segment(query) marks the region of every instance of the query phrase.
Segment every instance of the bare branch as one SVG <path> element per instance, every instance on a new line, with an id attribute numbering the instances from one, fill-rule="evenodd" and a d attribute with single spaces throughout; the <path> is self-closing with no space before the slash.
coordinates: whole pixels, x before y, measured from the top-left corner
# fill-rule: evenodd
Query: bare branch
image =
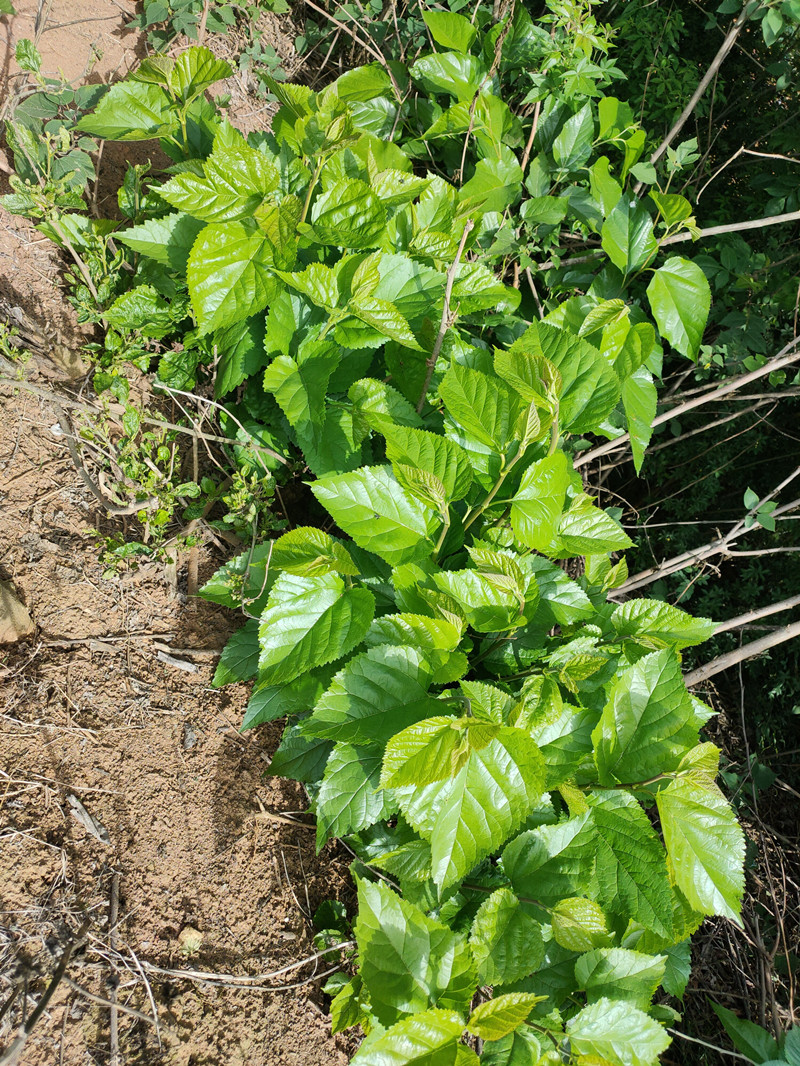
<path id="1" fill-rule="evenodd" d="M 702 666 L 688 673 L 684 679 L 687 687 L 692 687 L 713 676 L 735 665 L 796 637 L 800 636 L 800 620 L 768 634 L 732 651 L 719 656 Z"/>
<path id="2" fill-rule="evenodd" d="M 731 379 L 718 389 L 710 390 L 669 410 L 658 415 L 653 422 L 654 427 L 686 413 L 712 400 L 717 400 L 736 391 L 742 387 L 800 359 L 800 351 L 795 350 L 800 342 L 800 337 L 796 337 L 783 348 L 780 353 L 757 370 Z M 630 434 L 626 433 L 595 447 L 576 457 L 574 464 L 576 468 L 582 466 L 596 458 L 613 451 L 630 440 Z"/>
<path id="3" fill-rule="evenodd" d="M 715 629 L 714 636 L 738 628 L 765 617 L 791 609 L 796 606 L 800 605 L 800 594 L 783 600 L 745 613 L 730 619 L 722 623 Z"/>

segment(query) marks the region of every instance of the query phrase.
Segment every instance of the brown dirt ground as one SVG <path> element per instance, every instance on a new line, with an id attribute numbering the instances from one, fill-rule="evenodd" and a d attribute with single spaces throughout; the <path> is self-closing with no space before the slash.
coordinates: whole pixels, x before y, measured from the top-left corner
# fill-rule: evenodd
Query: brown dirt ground
<path id="1" fill-rule="evenodd" d="M 263 777 L 264 760 L 278 743 L 278 725 L 238 735 L 248 687 L 210 688 L 216 654 L 237 624 L 232 613 L 176 592 L 160 564 L 104 581 L 90 530 L 115 528 L 79 479 L 62 438 L 51 432 L 56 417 L 45 399 L 6 388 L 0 390 L 0 580 L 10 580 L 37 623 L 35 637 L 0 651 L 0 1005 L 15 987 L 24 989 L 0 1021 L 0 1048 L 8 1044 L 45 989 L 68 943 L 87 919 L 85 938 L 21 1055 L 22 1066 L 84 1066 L 97 1063 L 189 1066 L 344 1066 L 345 1042 L 331 1038 L 319 982 L 301 983 L 327 969 L 325 959 L 253 981 L 253 988 L 223 987 L 156 971 L 185 969 L 252 978 L 292 965 L 314 953 L 310 915 L 323 899 L 350 893 L 346 862 L 330 847 L 317 859 L 313 831 L 273 817 L 304 808 L 304 796 L 294 784 Z M 85 337 L 59 292 L 59 258 L 31 225 L 0 210 L 0 317 L 11 310 L 37 344 L 27 377 L 46 389 L 54 379 L 81 375 L 75 351 Z M 123 30 L 135 7 L 131 0 L 52 0 L 39 43 L 46 71 L 99 80 L 126 72 L 142 52 L 140 38 Z M 18 16 L 0 20 L 0 100 L 14 75 L 13 43 L 33 33 L 38 0 L 16 0 Z M 263 104 L 232 78 L 232 104 L 245 123 L 263 121 Z M 94 837 L 73 814 L 75 797 L 108 836 L 108 844 Z M 110 1008 L 100 1001 L 116 995 L 119 1005 L 119 1054 L 111 1052 Z M 201 582 L 222 563 L 222 555 L 200 549 Z M 112 930 L 108 915 L 115 874 L 119 885 L 119 917 Z M 110 189 L 125 160 L 125 155 L 103 160 Z M 190 673 L 158 658 L 165 651 L 196 670 Z M 127 1013 L 131 1009 L 157 1019 L 158 1025 Z M 102 54 L 90 68 L 94 48 Z"/>

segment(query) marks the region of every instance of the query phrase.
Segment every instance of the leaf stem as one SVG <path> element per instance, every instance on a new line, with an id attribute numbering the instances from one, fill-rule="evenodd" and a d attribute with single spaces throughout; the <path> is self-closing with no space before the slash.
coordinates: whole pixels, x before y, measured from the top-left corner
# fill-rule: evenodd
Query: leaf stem
<path id="1" fill-rule="evenodd" d="M 324 159 L 320 159 L 317 163 L 308 187 L 300 218 L 298 223 L 305 223 L 310 205 L 312 195 L 315 188 L 323 165 Z"/>
<path id="2" fill-rule="evenodd" d="M 474 227 L 473 219 L 468 219 L 465 223 L 455 257 L 447 272 L 443 307 L 439 329 L 434 345 L 426 365 L 426 377 L 417 406 L 417 412 L 421 413 L 439 355 L 447 332 L 454 323 L 456 316 L 450 309 L 450 302 L 457 269 L 464 251 L 465 245 L 469 234 Z"/>

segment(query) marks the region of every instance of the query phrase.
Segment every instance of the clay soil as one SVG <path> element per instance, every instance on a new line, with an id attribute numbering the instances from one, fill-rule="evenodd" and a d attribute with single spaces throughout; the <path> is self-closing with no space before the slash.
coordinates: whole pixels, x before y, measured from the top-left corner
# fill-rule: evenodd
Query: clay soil
<path id="1" fill-rule="evenodd" d="M 330 847 L 317 857 L 305 805 L 296 785 L 263 776 L 265 761 L 278 743 L 279 725 L 239 735 L 247 686 L 215 690 L 210 684 L 218 652 L 238 623 L 232 613 L 186 595 L 185 558 L 172 581 L 161 563 L 104 581 L 92 530 L 118 530 L 80 480 L 46 397 L 62 378 L 75 393 L 84 369 L 75 354 L 83 336 L 59 290 L 59 258 L 25 221 L 0 212 L 0 313 L 17 317 L 37 344 L 26 378 L 43 392 L 37 395 L 0 387 L 0 580 L 10 581 L 36 623 L 32 637 L 0 648 L 0 1051 L 7 1048 L 42 996 L 66 951 L 73 950 L 65 974 L 18 1060 L 25 1066 L 169 1064 L 183 1066 L 344 1066 L 346 1047 L 331 1037 L 319 975 L 340 964 L 337 954 L 296 966 L 315 952 L 310 917 L 324 898 L 348 898 L 347 857 Z M 46 71 L 94 81 L 122 74 L 143 54 L 140 37 L 124 30 L 136 6 L 129 0 L 14 1 L 19 15 L 0 20 L 0 100 L 15 77 L 14 41 L 34 35 L 37 8 L 48 16 L 39 41 Z M 257 121 L 260 105 L 236 83 L 242 124 Z M 217 550 L 200 549 L 200 582 L 225 560 Z M 125 158 L 110 159 L 106 167 L 123 167 Z"/>

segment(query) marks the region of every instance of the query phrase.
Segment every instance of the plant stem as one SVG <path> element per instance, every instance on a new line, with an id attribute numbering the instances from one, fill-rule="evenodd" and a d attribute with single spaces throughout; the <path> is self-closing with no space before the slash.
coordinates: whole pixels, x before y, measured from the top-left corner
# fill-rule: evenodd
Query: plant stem
<path id="1" fill-rule="evenodd" d="M 417 412 L 421 413 L 439 355 L 447 332 L 455 320 L 455 315 L 451 314 L 450 303 L 456 273 L 469 234 L 474 227 L 474 220 L 468 219 L 465 223 L 455 257 L 447 272 L 443 307 L 439 329 L 431 354 L 427 361 L 425 382 L 417 406 Z"/>
<path id="2" fill-rule="evenodd" d="M 95 302 L 99 305 L 99 297 L 87 267 L 84 261 L 79 255 L 57 220 L 52 219 L 48 222 L 74 260 Z"/>
<path id="3" fill-rule="evenodd" d="M 308 187 L 299 222 L 305 223 L 310 204 L 311 198 L 322 168 L 323 162 L 321 159 L 317 164 Z"/>

